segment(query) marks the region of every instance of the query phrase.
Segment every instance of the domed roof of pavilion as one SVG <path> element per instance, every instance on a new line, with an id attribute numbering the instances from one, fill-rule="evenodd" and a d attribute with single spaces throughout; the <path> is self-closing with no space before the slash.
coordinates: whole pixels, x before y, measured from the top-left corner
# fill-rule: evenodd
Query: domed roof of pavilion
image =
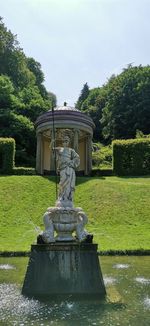
<path id="1" fill-rule="evenodd" d="M 61 127 L 68 128 L 72 128 L 77 127 L 82 129 L 88 129 L 90 133 L 93 133 L 93 130 L 95 126 L 91 117 L 87 115 L 83 112 L 74 107 L 66 105 L 66 103 L 65 102 L 63 106 L 57 106 L 52 110 L 50 110 L 40 115 L 37 119 L 35 123 L 35 126 L 37 130 L 38 130 L 49 127 L 53 124 L 53 120 L 55 121 L 55 125 L 58 129 L 61 125 Z"/>
<path id="2" fill-rule="evenodd" d="M 56 106 L 54 109 L 54 111 L 76 111 L 81 112 L 76 108 L 71 106 L 65 105 L 61 106 Z"/>

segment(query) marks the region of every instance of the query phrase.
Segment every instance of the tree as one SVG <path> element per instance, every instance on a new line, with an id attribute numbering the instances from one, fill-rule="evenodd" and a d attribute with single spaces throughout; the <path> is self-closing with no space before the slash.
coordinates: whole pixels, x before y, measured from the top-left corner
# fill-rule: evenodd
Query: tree
<path id="1" fill-rule="evenodd" d="M 51 108 L 56 106 L 57 104 L 57 99 L 55 94 L 51 92 L 48 92 L 48 98 L 51 104 Z"/>
<path id="2" fill-rule="evenodd" d="M 44 112 L 45 112 L 51 108 L 51 102 L 48 100 L 43 99 L 43 98 L 41 95 L 37 86 L 31 86 L 29 85 L 28 87 L 24 88 L 18 93 L 18 97 L 22 104 L 24 104 L 24 107 L 19 108 L 15 111 L 19 114 L 26 116 L 31 119 L 34 123 L 38 116 Z"/>
<path id="3" fill-rule="evenodd" d="M 145 134 L 150 134 L 150 66 L 142 67 L 141 65 L 137 67 L 133 67 L 129 64 L 128 68 L 124 69 L 122 73 L 108 81 L 107 88 L 108 91 L 107 96 L 107 100 L 103 109 L 101 122 L 103 127 L 103 133 L 104 137 L 110 141 L 113 139 L 120 139 L 135 138 L 137 129 L 141 130 Z"/>
<path id="4" fill-rule="evenodd" d="M 85 101 L 82 103 L 81 110 L 82 111 L 88 115 L 93 119 L 95 126 L 93 138 L 94 138 L 94 141 L 102 140 L 102 129 L 101 125 L 100 120 L 102 116 L 102 108 L 104 107 L 105 99 L 105 89 L 103 88 L 96 88 L 89 91 L 89 94 Z"/>
<path id="5" fill-rule="evenodd" d="M 8 110 L 4 112 L 6 113 L 0 113 L 0 137 L 11 137 L 15 139 L 16 143 L 16 155 L 15 159 L 16 165 L 30 166 L 35 164 L 35 158 L 36 142 L 34 126 L 32 122 L 26 117 L 21 116 L 23 115 L 18 115 Z"/>
<path id="6" fill-rule="evenodd" d="M 40 114 L 50 109 L 56 101 L 56 96 L 52 93 L 49 94 L 43 84 L 44 80 L 44 75 L 41 69 L 41 65 L 32 58 L 27 58 L 19 45 L 16 35 L 13 35 L 5 26 L 1 17 L 0 18 L 0 120 L 0 137 L 14 137 L 16 141 L 16 160 L 17 164 L 25 165 L 31 163 L 32 165 L 35 160 L 35 148 L 36 138 L 33 123 Z"/>
<path id="7" fill-rule="evenodd" d="M 10 110 L 14 111 L 17 109 L 22 109 L 24 106 L 24 104 L 20 102 L 20 100 L 15 95 L 15 90 L 13 84 L 8 76 L 2 75 L 0 77 L 0 109 L 1 113 L 4 112 L 9 109 Z"/>
<path id="8" fill-rule="evenodd" d="M 1 17 L 0 20 L 0 75 L 5 75 L 9 76 L 13 84 L 15 90 L 15 94 L 18 95 L 19 92 L 26 88 L 37 87 L 39 95 L 43 98 L 43 100 L 49 101 L 49 106 L 45 105 L 49 109 L 51 106 L 51 102 L 49 99 L 48 92 L 43 84 L 44 80 L 44 75 L 41 69 L 41 64 L 33 59 L 35 58 L 30 58 L 26 57 L 23 51 L 19 46 L 19 42 L 17 41 L 17 37 L 10 32 L 12 31 L 8 31 L 3 22 Z"/>
<path id="9" fill-rule="evenodd" d="M 29 69 L 34 75 L 36 79 L 35 84 L 37 85 L 41 95 L 43 98 L 48 99 L 48 93 L 44 85 L 43 86 L 44 78 L 44 74 L 41 69 L 41 64 L 38 62 L 33 59 L 35 58 L 27 58 L 27 66 Z"/>
<path id="10" fill-rule="evenodd" d="M 16 35 L 13 35 L 10 30 L 8 31 L 3 22 L 3 18 L 1 16 L 0 18 L 0 51 L 1 53 L 4 52 L 4 48 L 11 49 L 18 48 L 19 46 L 19 41 L 18 43 L 17 39 Z"/>
<path id="11" fill-rule="evenodd" d="M 34 83 L 35 82 L 35 78 L 33 73 L 28 69 L 26 62 L 26 57 L 22 50 L 19 46 L 16 35 L 13 35 L 5 26 L 1 17 L 0 18 L 0 74 L 6 75 L 10 77 L 12 82 L 13 82 L 13 85 L 16 89 L 19 88 L 27 86 L 30 82 Z"/>
<path id="12" fill-rule="evenodd" d="M 81 93 L 79 97 L 75 106 L 76 106 L 76 108 L 80 110 L 83 103 L 87 98 L 89 94 L 89 87 L 87 83 L 85 83 L 82 90 L 81 89 Z"/>
<path id="13" fill-rule="evenodd" d="M 12 97 L 14 93 L 14 88 L 12 83 L 9 77 L 4 75 L 1 75 L 0 78 L 0 110 L 3 109 L 10 107 L 12 104 Z"/>
<path id="14" fill-rule="evenodd" d="M 150 134 L 150 66 L 134 66 L 130 65 L 120 73 L 118 76 L 112 75 L 106 84 L 99 88 L 90 90 L 87 98 L 81 103 L 81 110 L 90 115 L 94 121 L 96 128 L 94 132 L 94 139 L 106 143 L 110 143 L 114 139 L 120 139 L 135 138 L 136 134 L 136 130 L 141 130 L 145 135 Z"/>

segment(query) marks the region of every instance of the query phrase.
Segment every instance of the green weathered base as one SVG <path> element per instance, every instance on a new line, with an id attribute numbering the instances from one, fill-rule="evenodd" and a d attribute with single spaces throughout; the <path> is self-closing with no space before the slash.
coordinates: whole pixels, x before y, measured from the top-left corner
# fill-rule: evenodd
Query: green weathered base
<path id="1" fill-rule="evenodd" d="M 102 298 L 105 294 L 105 288 L 102 275 L 97 252 L 97 244 L 90 244 L 66 243 L 58 242 L 58 243 L 38 245 L 31 245 L 31 254 L 22 290 L 22 294 L 31 297 L 46 297 L 50 298 L 57 297 L 64 295 L 68 296 L 79 297 Z"/>

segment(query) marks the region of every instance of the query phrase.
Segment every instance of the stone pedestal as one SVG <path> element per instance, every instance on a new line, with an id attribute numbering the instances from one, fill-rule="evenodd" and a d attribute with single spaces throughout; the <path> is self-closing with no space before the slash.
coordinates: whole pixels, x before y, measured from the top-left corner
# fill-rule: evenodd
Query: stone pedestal
<path id="1" fill-rule="evenodd" d="M 97 245 L 95 244 L 58 242 L 50 244 L 36 245 L 31 245 L 31 254 L 22 290 L 22 294 L 31 297 L 38 298 L 40 297 L 52 299 L 57 297 L 58 298 L 66 296 L 70 296 L 74 298 L 88 298 L 101 299 L 105 294 L 105 289 L 102 275 L 97 252 Z"/>

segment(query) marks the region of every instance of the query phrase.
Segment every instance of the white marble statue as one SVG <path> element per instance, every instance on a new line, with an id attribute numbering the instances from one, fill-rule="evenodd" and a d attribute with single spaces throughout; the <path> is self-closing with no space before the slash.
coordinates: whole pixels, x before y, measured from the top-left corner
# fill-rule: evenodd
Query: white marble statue
<path id="1" fill-rule="evenodd" d="M 86 229 L 84 229 L 85 225 L 87 224 L 88 220 L 87 216 L 81 208 L 70 208 L 64 209 L 66 208 L 49 207 L 43 217 L 43 220 L 45 228 L 41 235 L 44 242 L 45 243 L 51 243 L 56 241 L 54 240 L 61 241 L 65 240 L 70 241 L 75 240 L 75 239 L 72 235 L 72 232 L 75 231 L 77 240 L 80 242 L 86 239 L 86 238 L 89 234 Z M 55 239 L 54 235 L 54 231 L 58 232 L 57 233 L 57 237 Z"/>
<path id="2" fill-rule="evenodd" d="M 43 217 L 44 227 L 45 225 L 45 230 L 42 234 L 42 237 L 45 243 L 55 242 L 54 233 L 54 226 L 52 218 L 52 212 L 50 207 L 50 209 L 48 208 Z"/>
<path id="3" fill-rule="evenodd" d="M 73 207 L 73 194 L 75 190 L 75 169 L 77 169 L 80 164 L 80 160 L 79 156 L 75 151 L 75 150 L 69 147 L 70 139 L 68 135 L 64 135 L 63 142 L 63 147 L 55 147 L 54 150 L 56 151 L 57 169 L 57 170 L 60 174 L 59 190 L 57 203 L 56 204 L 57 207 Z"/>
<path id="4" fill-rule="evenodd" d="M 75 150 L 69 147 L 70 138 L 66 132 L 63 137 L 62 147 L 53 147 L 54 142 L 52 140 L 51 147 L 56 151 L 57 169 L 60 175 L 59 189 L 58 198 L 56 202 L 55 207 L 49 207 L 43 217 L 45 228 L 44 232 L 41 234 L 42 240 L 45 244 L 57 241 L 76 241 L 80 242 L 86 240 L 89 234 L 84 228 L 88 221 L 88 219 L 82 208 L 78 207 L 77 208 L 73 207 L 73 196 L 75 189 L 75 169 L 79 167 L 80 161 L 79 155 L 75 151 Z M 75 232 L 76 238 L 74 235 Z"/>

